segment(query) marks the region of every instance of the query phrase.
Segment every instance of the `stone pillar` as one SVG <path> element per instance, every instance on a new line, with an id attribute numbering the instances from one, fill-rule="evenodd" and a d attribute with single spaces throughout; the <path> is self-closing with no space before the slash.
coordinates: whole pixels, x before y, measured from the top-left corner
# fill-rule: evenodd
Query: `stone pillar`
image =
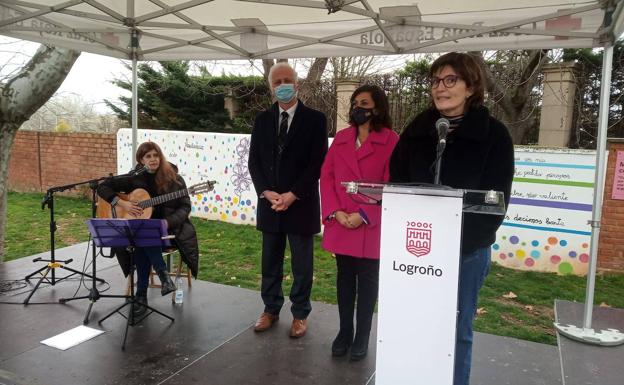
<path id="1" fill-rule="evenodd" d="M 228 111 L 229 117 L 230 119 L 234 119 L 235 115 L 236 116 L 239 109 L 238 103 L 231 89 L 228 88 L 228 89 L 224 98 L 224 108 Z"/>
<path id="2" fill-rule="evenodd" d="M 575 101 L 576 87 L 575 77 L 578 70 L 578 64 L 574 63 L 559 63 L 555 64 L 546 64 L 543 68 L 544 82 L 539 134 L 538 146 L 561 147 L 567 147 L 569 143 L 571 129 L 573 116 L 573 109 Z"/>
<path id="3" fill-rule="evenodd" d="M 337 80 L 336 83 L 337 109 L 336 110 L 336 132 L 348 126 L 349 117 L 348 116 L 350 105 L 350 100 L 351 96 L 356 89 L 359 85 L 359 81 L 347 80 Z"/>

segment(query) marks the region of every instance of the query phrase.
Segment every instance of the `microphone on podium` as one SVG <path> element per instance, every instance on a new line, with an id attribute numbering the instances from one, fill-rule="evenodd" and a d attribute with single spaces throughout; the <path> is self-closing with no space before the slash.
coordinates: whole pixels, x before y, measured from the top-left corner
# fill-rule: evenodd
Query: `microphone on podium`
<path id="1" fill-rule="evenodd" d="M 450 127 L 450 123 L 448 119 L 444 118 L 440 118 L 436 121 L 435 126 L 438 134 L 439 142 L 440 143 L 446 143 L 446 138 Z"/>

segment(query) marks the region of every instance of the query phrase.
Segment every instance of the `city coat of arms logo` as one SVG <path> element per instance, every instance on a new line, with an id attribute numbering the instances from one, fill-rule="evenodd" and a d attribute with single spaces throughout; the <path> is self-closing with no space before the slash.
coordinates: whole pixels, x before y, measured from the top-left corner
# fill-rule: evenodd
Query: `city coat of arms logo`
<path id="1" fill-rule="evenodd" d="M 406 230 L 406 250 L 417 257 L 421 257 L 430 253 L 431 249 L 431 243 L 432 227 L 430 223 L 412 221 L 407 223 Z"/>

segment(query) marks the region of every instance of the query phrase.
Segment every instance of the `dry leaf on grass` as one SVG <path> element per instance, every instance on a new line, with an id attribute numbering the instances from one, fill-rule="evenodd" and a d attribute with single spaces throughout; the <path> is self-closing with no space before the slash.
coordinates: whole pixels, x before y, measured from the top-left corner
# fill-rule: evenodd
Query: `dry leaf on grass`
<path id="1" fill-rule="evenodd" d="M 477 316 L 482 315 L 487 313 L 487 310 L 484 308 L 482 307 L 477 309 Z"/>
<path id="2" fill-rule="evenodd" d="M 525 305 L 524 308 L 529 311 L 532 311 L 533 310 L 533 306 L 529 305 Z"/>
<path id="3" fill-rule="evenodd" d="M 503 298 L 512 299 L 517 298 L 517 295 L 511 291 L 509 293 L 502 295 Z"/>

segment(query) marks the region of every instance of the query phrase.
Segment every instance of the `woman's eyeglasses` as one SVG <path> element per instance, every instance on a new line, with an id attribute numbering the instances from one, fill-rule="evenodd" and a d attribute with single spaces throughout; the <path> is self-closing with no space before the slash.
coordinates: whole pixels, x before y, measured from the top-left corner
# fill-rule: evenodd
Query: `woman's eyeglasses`
<path id="1" fill-rule="evenodd" d="M 437 88 L 440 82 L 442 82 L 446 88 L 451 88 L 455 86 L 457 82 L 461 77 L 457 75 L 447 75 L 446 77 L 440 78 L 435 76 L 431 78 L 430 79 L 430 84 L 433 89 Z"/>

